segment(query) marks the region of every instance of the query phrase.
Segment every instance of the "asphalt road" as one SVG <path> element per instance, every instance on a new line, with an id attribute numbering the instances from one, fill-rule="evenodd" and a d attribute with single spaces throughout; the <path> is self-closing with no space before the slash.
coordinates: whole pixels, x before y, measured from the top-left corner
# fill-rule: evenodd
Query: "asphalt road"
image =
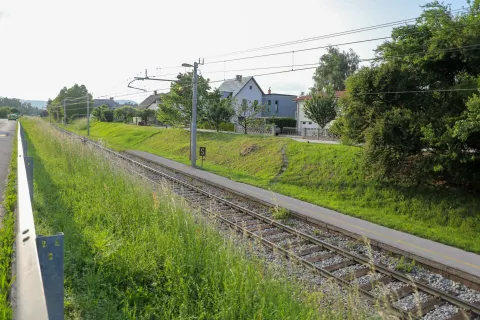
<path id="1" fill-rule="evenodd" d="M 15 133 L 16 125 L 16 121 L 8 120 L 4 119 L 0 119 L 0 202 L 3 201 L 4 189 L 5 188 L 8 171 L 9 166 L 11 158 L 12 146 L 13 137 Z"/>

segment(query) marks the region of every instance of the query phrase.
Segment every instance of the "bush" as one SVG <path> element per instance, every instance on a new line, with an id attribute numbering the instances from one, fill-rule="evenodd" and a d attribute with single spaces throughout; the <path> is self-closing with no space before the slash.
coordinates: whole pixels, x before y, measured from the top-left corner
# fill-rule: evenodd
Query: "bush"
<path id="1" fill-rule="evenodd" d="M 222 131 L 228 131 L 233 132 L 234 130 L 234 123 L 226 122 L 222 122 L 219 127 L 219 130 Z M 198 124 L 198 128 L 202 129 L 215 130 L 215 129 L 212 125 L 207 122 L 203 122 Z"/>
<path id="2" fill-rule="evenodd" d="M 0 107 L 0 119 L 6 119 L 11 112 L 11 109 L 8 107 Z"/>
<path id="3" fill-rule="evenodd" d="M 283 130 L 283 127 L 296 127 L 296 119 L 292 118 L 278 118 L 272 117 L 274 118 L 267 118 L 266 121 L 267 124 L 274 124 L 278 126 Z"/>

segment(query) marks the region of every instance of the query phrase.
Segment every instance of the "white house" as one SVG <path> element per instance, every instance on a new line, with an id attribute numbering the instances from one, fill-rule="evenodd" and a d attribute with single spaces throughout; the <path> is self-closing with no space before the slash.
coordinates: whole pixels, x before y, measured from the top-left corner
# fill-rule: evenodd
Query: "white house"
<path id="1" fill-rule="evenodd" d="M 297 98 L 293 99 L 297 104 L 296 118 L 297 122 L 297 131 L 302 132 L 304 128 L 311 129 L 318 129 L 319 127 L 320 126 L 306 116 L 304 110 L 304 106 L 306 101 L 311 99 L 311 96 L 308 96 L 302 95 Z M 335 94 L 335 98 L 337 99 L 343 96 L 345 92 L 346 91 L 336 91 Z M 325 127 L 327 128 L 334 122 L 332 121 Z"/>
<path id="2" fill-rule="evenodd" d="M 160 103 L 161 99 L 161 94 L 156 94 L 156 91 L 154 95 L 151 95 L 147 97 L 147 98 L 138 105 L 137 109 L 146 109 L 157 110 L 158 108 L 158 104 Z"/>
<path id="3" fill-rule="evenodd" d="M 236 111 L 239 105 L 241 105 L 242 101 L 245 101 L 250 104 L 256 101 L 261 104 L 264 93 L 261 88 L 256 81 L 253 76 L 242 77 L 241 75 L 237 75 L 235 79 L 226 80 L 220 85 L 219 90 L 223 98 L 230 98 L 234 99 L 234 106 Z"/>

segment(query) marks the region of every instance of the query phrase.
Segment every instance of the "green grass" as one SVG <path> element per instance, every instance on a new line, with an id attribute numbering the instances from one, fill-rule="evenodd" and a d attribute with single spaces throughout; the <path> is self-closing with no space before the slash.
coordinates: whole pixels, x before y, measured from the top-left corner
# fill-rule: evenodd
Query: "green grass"
<path id="1" fill-rule="evenodd" d="M 274 137 L 249 136 L 230 134 L 199 132 L 198 137 L 198 146 L 207 146 L 207 155 L 204 169 L 232 179 L 261 187 L 332 209 L 376 223 L 480 254 L 480 198 L 452 188 L 438 187 L 414 187 L 378 182 L 369 177 L 362 166 L 362 147 L 340 145 L 310 144 Z M 91 136 L 104 142 L 111 147 L 119 150 L 132 149 L 142 150 L 184 163 L 188 163 L 189 134 L 186 130 L 143 127 L 114 123 L 94 123 L 91 130 Z M 285 148 L 288 164 L 285 172 L 277 177 L 282 166 L 282 148 Z M 78 133 L 85 134 L 85 130 L 72 129 Z"/>
<path id="2" fill-rule="evenodd" d="M 14 226 L 15 222 L 14 215 L 14 211 L 16 206 L 17 196 L 16 184 L 17 162 L 17 151 L 16 144 L 17 140 L 15 135 L 13 139 L 13 145 L 7 185 L 5 189 L 3 205 L 4 210 L 4 214 L 0 223 L 0 319 L 12 319 L 12 309 L 9 298 L 9 293 L 12 281 L 11 273 L 12 274 L 11 266 L 13 251 L 13 244 L 15 239 Z"/>
<path id="3" fill-rule="evenodd" d="M 65 301 L 66 319 L 315 319 L 366 318 L 365 314 L 360 307 L 354 291 L 349 298 L 349 308 L 345 308 L 339 296 L 307 293 L 280 269 L 275 270 L 252 258 L 245 258 L 249 249 L 220 234 L 210 222 L 195 214 L 180 200 L 162 188 L 153 191 L 152 187 L 127 175 L 122 168 L 113 168 L 111 162 L 87 148 L 81 142 L 68 140 L 60 133 L 39 120 L 22 120 L 29 141 L 29 150 L 35 159 L 34 197 L 34 210 L 37 234 L 65 233 Z M 332 301 L 331 307 L 319 307 L 319 301 Z"/>

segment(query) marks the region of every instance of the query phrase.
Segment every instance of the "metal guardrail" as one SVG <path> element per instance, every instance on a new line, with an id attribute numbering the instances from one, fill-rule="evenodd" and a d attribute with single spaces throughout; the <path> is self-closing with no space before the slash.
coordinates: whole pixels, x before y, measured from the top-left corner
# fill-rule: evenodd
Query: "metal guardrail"
<path id="1" fill-rule="evenodd" d="M 15 319 L 20 320 L 28 320 L 32 319 L 45 320 L 63 320 L 64 298 L 64 287 L 63 283 L 64 277 L 63 263 L 64 257 L 63 234 L 51 236 L 37 236 L 35 229 L 32 207 L 33 191 L 33 158 L 27 156 L 27 142 L 24 138 L 24 130 L 19 122 L 17 140 L 18 144 L 17 187 L 17 208 L 16 253 L 16 302 Z"/>

